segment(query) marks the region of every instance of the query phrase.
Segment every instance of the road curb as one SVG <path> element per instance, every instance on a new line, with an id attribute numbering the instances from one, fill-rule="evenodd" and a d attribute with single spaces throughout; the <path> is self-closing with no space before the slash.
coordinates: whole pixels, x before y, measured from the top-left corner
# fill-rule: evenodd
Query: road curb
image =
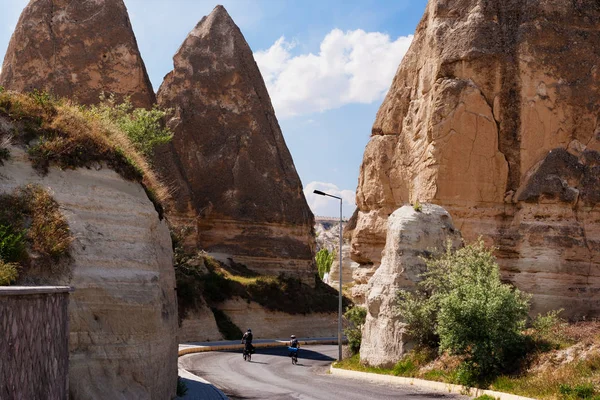
<path id="1" fill-rule="evenodd" d="M 392 384 L 410 385 L 430 389 L 447 392 L 447 393 L 466 394 L 473 397 L 477 397 L 485 394 L 500 400 L 536 400 L 531 398 L 500 392 L 489 390 L 470 388 L 472 389 L 465 388 L 464 386 L 420 379 L 395 376 L 355 371 L 337 368 L 332 365 L 330 371 L 332 375 L 348 378 L 352 378 Z"/>
<path id="2" fill-rule="evenodd" d="M 178 356 L 180 357 L 188 354 L 212 351 L 235 350 L 244 348 L 244 344 L 232 344 L 228 345 L 206 346 L 196 346 L 180 349 L 178 351 Z M 277 341 L 275 342 L 257 343 L 253 343 L 254 347 L 257 348 L 285 347 L 289 341 Z M 327 344 L 338 344 L 337 340 L 300 340 L 299 343 L 301 346 Z M 343 341 L 344 344 L 347 341 Z"/>

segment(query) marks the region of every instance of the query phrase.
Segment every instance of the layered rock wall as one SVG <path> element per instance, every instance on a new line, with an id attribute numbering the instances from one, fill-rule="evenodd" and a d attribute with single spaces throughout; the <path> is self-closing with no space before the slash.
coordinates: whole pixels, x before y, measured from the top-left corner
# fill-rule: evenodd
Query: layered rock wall
<path id="1" fill-rule="evenodd" d="M 82 104 L 96 104 L 102 92 L 115 94 L 119 100 L 130 95 L 133 106 L 151 108 L 155 101 L 155 96 L 135 39 L 125 5 L 122 0 L 71 1 L 67 0 L 31 0 L 22 13 L 9 44 L 0 75 L 0 86 L 17 91 L 45 90 L 60 97 L 71 98 Z"/>
<path id="2" fill-rule="evenodd" d="M 368 283 L 366 300 L 367 316 L 362 332 L 362 338 L 360 351 L 361 361 L 370 365 L 392 367 L 412 345 L 410 338 L 406 336 L 404 329 L 406 325 L 397 314 L 396 307 L 396 296 L 399 289 L 412 290 L 427 268 L 424 259 L 443 252 L 449 241 L 454 249 L 462 245 L 461 235 L 454 227 L 451 216 L 441 207 L 431 204 L 424 204 L 421 211 L 415 211 L 412 206 L 403 206 L 389 216 L 386 241 L 382 263 Z"/>
<path id="3" fill-rule="evenodd" d="M 251 328 L 255 338 L 263 338 L 267 339 L 280 338 L 282 339 L 287 338 L 292 334 L 302 338 L 315 337 L 333 337 L 337 335 L 337 313 L 290 314 L 282 312 L 271 311 L 267 310 L 260 305 L 254 302 L 248 302 L 240 298 L 226 301 L 218 307 L 241 329 Z"/>
<path id="4" fill-rule="evenodd" d="M 313 216 L 305 200 L 301 183 L 277 121 L 264 82 L 248 45 L 239 29 L 222 6 L 217 6 L 209 16 L 203 18 L 187 37 L 174 58 L 174 69 L 166 77 L 157 95 L 161 107 L 175 109 L 169 124 L 175 134 L 172 142 L 158 151 L 155 163 L 165 181 L 172 186 L 175 201 L 168 210 L 169 218 L 176 226 L 187 229 L 186 244 L 189 249 L 200 248 L 226 263 L 229 258 L 260 273 L 274 275 L 284 273 L 312 283 L 315 271 L 314 258 Z"/>
<path id="5" fill-rule="evenodd" d="M 70 298 L 69 311 L 70 333 L 69 337 L 70 363 L 69 369 L 70 397 L 74 399 L 129 399 L 133 398 L 164 399 L 174 397 L 177 377 L 177 308 L 171 239 L 166 222 L 161 220 L 140 184 L 127 181 L 108 168 L 67 170 L 51 167 L 47 176 L 42 176 L 33 169 L 24 151 L 16 147 L 10 147 L 10 159 L 0 166 L 0 193 L 9 193 L 17 187 L 33 183 L 50 190 L 61 208 L 74 238 L 71 248 L 71 272 L 52 284 L 67 284 L 75 289 Z M 0 118 L 0 135 L 5 128 L 12 133 L 14 126 Z"/>
<path id="6" fill-rule="evenodd" d="M 534 294 L 533 313 L 564 307 L 569 317 L 596 316 L 600 309 L 600 214 L 597 209 L 600 171 L 600 121 L 597 116 L 600 105 L 600 32 L 597 27 L 600 16 L 600 4 L 593 1 L 562 2 L 551 0 L 534 1 L 430 0 L 411 47 L 402 62 L 374 123 L 372 137 L 365 150 L 357 192 L 358 213 L 352 241 L 352 258 L 372 272 L 380 264 L 388 215 L 403 203 L 426 201 L 443 205 L 450 213 L 466 239 L 473 240 L 482 235 L 486 242 L 498 247 L 497 253 L 504 277 L 523 290 Z"/>

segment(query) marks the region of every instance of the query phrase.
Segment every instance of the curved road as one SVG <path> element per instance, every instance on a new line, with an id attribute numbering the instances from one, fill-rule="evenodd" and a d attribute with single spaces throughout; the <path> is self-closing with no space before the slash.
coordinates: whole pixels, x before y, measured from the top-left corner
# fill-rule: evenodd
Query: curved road
<path id="1" fill-rule="evenodd" d="M 233 400 L 244 399 L 266 399 L 270 400 L 297 399 L 306 400 L 310 399 L 325 400 L 343 399 L 348 400 L 409 398 L 417 400 L 424 399 L 466 399 L 466 397 L 437 392 L 405 385 L 398 386 L 337 377 L 327 374 L 329 366 L 336 356 L 338 349 L 336 345 L 302 346 L 297 365 L 293 365 L 288 357 L 286 348 L 258 348 L 252 358 L 252 362 L 244 362 L 240 351 L 230 352 L 212 352 L 200 353 L 184 356 L 180 361 L 187 370 L 211 382 Z"/>

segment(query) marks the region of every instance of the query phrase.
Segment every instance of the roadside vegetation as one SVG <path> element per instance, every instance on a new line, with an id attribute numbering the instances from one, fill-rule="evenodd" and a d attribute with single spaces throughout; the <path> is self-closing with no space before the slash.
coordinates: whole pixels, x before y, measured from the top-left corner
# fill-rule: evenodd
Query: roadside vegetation
<path id="1" fill-rule="evenodd" d="M 123 104 L 116 104 L 113 97 L 104 98 L 100 105 L 91 107 L 81 106 L 64 99 L 57 99 L 44 92 L 35 91 L 25 94 L 5 90 L 0 87 L 0 114 L 12 121 L 14 128 L 12 132 L 0 132 L 0 156 L 0 163 L 10 157 L 6 141 L 25 148 L 33 166 L 41 173 L 47 173 L 49 165 L 55 165 L 62 169 L 89 167 L 100 164 L 105 164 L 120 174 L 124 179 L 140 182 L 162 216 L 162 203 L 168 199 L 168 189 L 162 185 L 150 166 L 148 160 L 154 147 L 171 139 L 171 133 L 160 124 L 167 111 L 137 109 L 133 109 L 127 99 Z"/>
<path id="2" fill-rule="evenodd" d="M 358 354 L 359 352 L 362 339 L 362 329 L 365 323 L 367 310 L 363 307 L 357 306 L 350 306 L 343 315 L 347 323 L 347 327 L 344 329 L 344 333 L 347 337 L 349 349 L 352 355 Z"/>
<path id="3" fill-rule="evenodd" d="M 408 323 L 407 330 L 414 339 L 416 347 L 397 362 L 393 368 L 376 368 L 361 364 L 359 354 L 338 363 L 337 367 L 367 372 L 419 378 L 473 387 L 486 388 L 541 399 L 600 399 L 600 322 L 590 321 L 570 324 L 560 318 L 560 309 L 527 321 L 530 297 L 500 281 L 499 269 L 490 250 L 480 240 L 454 252 L 449 249 L 439 258 L 427 261 L 428 269 L 414 292 L 402 291 L 398 292 L 398 313 Z"/>
<path id="4" fill-rule="evenodd" d="M 16 282 L 20 275 L 25 278 L 31 270 L 35 269 L 40 271 L 39 275 L 48 277 L 58 272 L 62 260 L 68 257 L 72 237 L 67 222 L 60 212 L 58 204 L 46 190 L 36 185 L 30 185 L 15 189 L 12 193 L 0 194 L 0 285 L 8 285 Z"/>

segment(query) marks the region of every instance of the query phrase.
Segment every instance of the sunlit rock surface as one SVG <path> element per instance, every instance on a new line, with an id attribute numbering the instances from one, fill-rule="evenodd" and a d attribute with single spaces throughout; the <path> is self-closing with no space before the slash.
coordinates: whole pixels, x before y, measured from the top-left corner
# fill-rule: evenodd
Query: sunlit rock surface
<path id="1" fill-rule="evenodd" d="M 71 1 L 67 0 L 31 0 L 22 13 L 9 44 L 0 75 L 0 86 L 17 91 L 44 90 L 58 96 L 73 99 L 82 104 L 96 104 L 102 92 L 116 94 L 118 101 L 129 95 L 133 106 L 151 108 L 156 99 L 138 48 L 125 5 L 122 0 Z"/>
<path id="2" fill-rule="evenodd" d="M 600 120 L 597 113 L 600 108 L 600 33 L 600 3 L 591 1 L 572 2 L 549 0 L 534 1 L 430 0 L 411 47 L 402 62 L 376 118 L 371 139 L 365 150 L 357 191 L 358 213 L 352 235 L 352 258 L 366 267 L 367 279 L 380 263 L 385 240 L 387 218 L 397 207 L 417 201 L 439 203 L 450 213 L 466 240 L 471 241 L 482 235 L 486 242 L 495 245 L 504 277 L 523 290 L 534 294 L 532 313 L 561 308 L 568 317 L 597 316 L 600 311 L 600 213 L 597 206 L 600 194 Z"/>

